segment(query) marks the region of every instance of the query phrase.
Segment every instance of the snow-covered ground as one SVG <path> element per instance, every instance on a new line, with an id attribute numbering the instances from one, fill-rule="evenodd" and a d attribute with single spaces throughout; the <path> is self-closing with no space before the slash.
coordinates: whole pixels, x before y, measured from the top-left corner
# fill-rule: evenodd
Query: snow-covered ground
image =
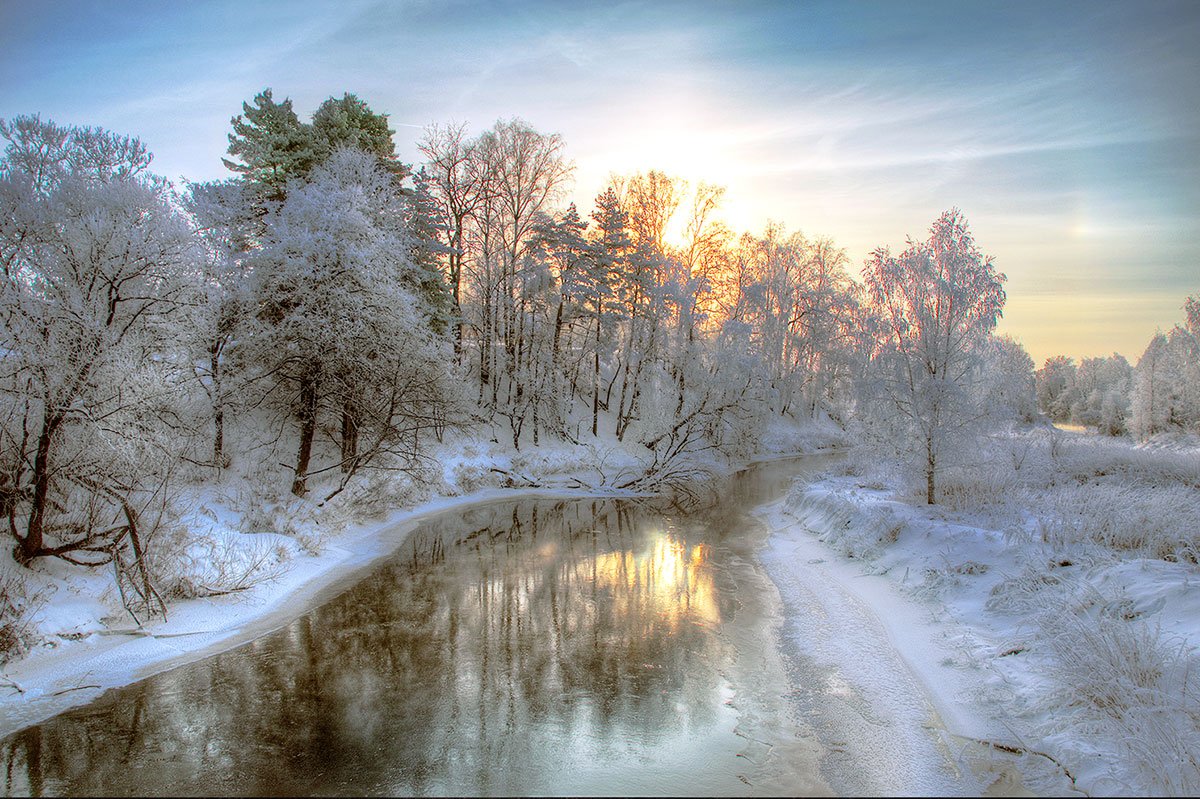
<path id="1" fill-rule="evenodd" d="M 1194 795 L 1200 783 L 1200 699 L 1195 651 L 1200 641 L 1200 589 L 1194 549 L 1200 498 L 1200 452 L 1188 442 L 1154 442 L 1147 448 L 1070 433 L 1033 431 L 1002 441 L 1003 452 L 1020 454 L 1010 469 L 990 469 L 985 476 L 959 477 L 954 489 L 966 493 L 946 506 L 924 506 L 895 482 L 850 461 L 841 473 L 801 485 L 762 513 L 774 533 L 763 559 L 793 615 L 802 610 L 822 620 L 786 627 L 789 645 L 847 680 L 848 690 L 870 702 L 870 713 L 885 727 L 908 727 L 914 747 L 931 729 L 967 772 L 985 762 L 1014 761 L 1022 775 L 980 772 L 1000 794 L 1022 787 L 1041 793 Z M 896 783 L 854 786 L 861 790 L 930 792 L 945 775 L 925 773 L 903 752 L 891 752 Z M 847 763 L 861 753 L 879 752 L 880 725 L 866 724 L 846 736 Z M 922 684 L 933 714 L 907 701 L 900 669 Z M 823 626 L 843 632 L 823 639 L 813 631 Z M 830 760 L 831 780 L 838 787 L 838 760 Z M 869 649 L 883 636 L 893 648 Z"/>

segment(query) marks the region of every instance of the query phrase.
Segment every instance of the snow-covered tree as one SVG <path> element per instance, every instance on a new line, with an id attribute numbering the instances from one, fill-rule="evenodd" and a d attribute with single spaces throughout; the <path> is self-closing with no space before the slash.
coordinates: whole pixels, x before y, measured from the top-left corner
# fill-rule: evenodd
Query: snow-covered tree
<path id="1" fill-rule="evenodd" d="M 89 565 L 117 560 L 119 573 L 141 575 L 134 587 L 149 602 L 153 595 L 143 561 L 144 548 L 164 510 L 181 444 L 177 433 L 184 366 L 174 355 L 174 326 L 185 306 L 194 302 L 195 238 L 161 180 L 139 175 L 149 159 L 139 141 L 94 129 L 63 128 L 40 122 L 45 147 L 30 147 L 38 135 L 36 126 L 25 125 L 5 156 L 0 185 L 0 242 L 5 268 L 0 284 L 0 333 L 3 337 L 0 376 L 0 495 L 18 563 L 49 555 Z M 24 155 L 36 148 L 48 153 L 57 148 L 60 154 L 31 165 Z"/>
<path id="2" fill-rule="evenodd" d="M 1075 382 L 1077 370 L 1073 358 L 1059 355 L 1047 359 L 1042 368 L 1035 373 L 1039 406 L 1054 422 L 1069 422 L 1071 417 L 1071 406 L 1076 398 Z"/>
<path id="3" fill-rule="evenodd" d="M 1123 435 L 1127 430 L 1127 421 L 1132 380 L 1132 368 L 1123 356 L 1115 353 L 1108 358 L 1084 358 L 1075 373 L 1073 394 L 1075 398 L 1071 405 L 1070 418 L 1073 423 L 1095 428 L 1108 435 Z"/>
<path id="4" fill-rule="evenodd" d="M 226 448 L 226 419 L 236 395 L 236 375 L 230 373 L 229 351 L 241 331 L 243 319 L 250 311 L 247 256 L 257 245 L 255 199 L 253 188 L 243 180 L 223 181 L 189 185 L 183 204 L 191 214 L 204 254 L 199 270 L 199 300 L 189 311 L 186 321 L 180 325 L 179 338 L 200 387 L 207 398 L 211 415 L 212 434 L 211 463 L 220 470 L 229 464 L 230 456 Z"/>
<path id="5" fill-rule="evenodd" d="M 418 146 L 427 163 L 429 193 L 439 207 L 445 246 L 446 274 L 450 294 L 456 357 L 461 358 L 464 336 L 462 303 L 463 297 L 463 266 L 468 256 L 468 236 L 476 215 L 487 197 L 489 176 L 485 161 L 481 158 L 477 140 L 467 140 L 464 125 L 434 126 L 428 128 Z"/>
<path id="6" fill-rule="evenodd" d="M 962 212 L 952 208 L 933 223 L 927 241 L 910 241 L 905 252 L 893 257 L 887 249 L 876 250 L 865 264 L 864 277 L 870 308 L 878 322 L 876 348 L 870 372 L 872 419 L 877 428 L 886 428 L 886 437 L 903 459 L 924 472 L 926 502 L 936 502 L 937 476 L 945 461 L 964 445 L 986 413 L 972 387 L 981 350 L 1001 315 L 1005 299 L 1004 275 L 996 271 L 992 258 L 978 250 Z"/>
<path id="7" fill-rule="evenodd" d="M 1011 420 L 1026 423 L 1034 422 L 1038 414 L 1033 360 L 1019 342 L 1008 336 L 990 336 L 980 350 L 980 368 L 982 373 L 977 386 L 978 395 L 976 402 L 983 408 L 992 412 L 994 425 Z"/>
<path id="8" fill-rule="evenodd" d="M 348 475 L 383 452 L 398 455 L 402 466 L 420 456 L 421 435 L 445 423 L 450 374 L 432 329 L 433 309 L 419 297 L 425 276 L 414 260 L 408 203 L 392 176 L 373 154 L 342 148 L 314 170 L 307 181 L 288 184 L 286 201 L 267 216 L 262 249 L 252 257 L 252 287 L 258 325 L 241 345 L 243 358 L 257 370 L 260 389 L 290 412 L 299 426 L 292 492 L 304 496 L 319 432 L 329 429 L 339 445 L 340 457 L 320 469 L 339 468 Z"/>
<path id="9" fill-rule="evenodd" d="M 1170 363 L 1168 337 L 1159 331 L 1152 339 L 1138 362 L 1134 372 L 1133 392 L 1131 398 L 1131 413 L 1130 428 L 1136 437 L 1143 440 L 1167 429 L 1171 415 L 1173 381 L 1169 369 Z"/>

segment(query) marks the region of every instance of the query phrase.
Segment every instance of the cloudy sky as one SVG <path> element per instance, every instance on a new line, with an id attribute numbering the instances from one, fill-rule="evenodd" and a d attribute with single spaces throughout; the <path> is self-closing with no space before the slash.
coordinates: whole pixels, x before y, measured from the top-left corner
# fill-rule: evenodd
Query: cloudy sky
<path id="1" fill-rule="evenodd" d="M 415 140 L 430 122 L 459 121 L 479 131 L 501 117 L 521 116 L 541 131 L 562 133 L 576 166 L 576 200 L 586 209 L 608 175 L 650 168 L 727 186 L 726 219 L 737 229 L 760 229 L 769 218 L 846 247 L 855 269 L 875 246 L 903 247 L 906 236 L 922 237 L 937 214 L 954 205 L 964 210 L 980 245 L 1010 277 L 1003 330 L 1021 340 L 1038 362 L 1058 352 L 1078 357 L 1120 352 L 1136 362 L 1153 332 L 1182 320 L 1182 300 L 1200 287 L 1200 2 L 971 3 L 672 3 L 238 2 L 59 2 L 0 0 L 0 119 L 34 111 L 60 123 L 97 125 L 141 137 L 156 155 L 155 170 L 171 178 L 219 179 L 230 118 L 263 87 L 292 99 L 304 120 L 324 98 L 351 91 L 391 118 L 402 158 L 416 162 Z"/>

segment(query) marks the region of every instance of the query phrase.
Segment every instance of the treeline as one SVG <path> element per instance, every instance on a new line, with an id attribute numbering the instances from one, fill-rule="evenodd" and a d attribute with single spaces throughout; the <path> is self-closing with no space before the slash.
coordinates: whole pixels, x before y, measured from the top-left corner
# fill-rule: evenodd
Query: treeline
<path id="1" fill-rule="evenodd" d="M 1091 427 L 1111 436 L 1131 435 L 1143 441 L 1159 433 L 1178 432 L 1200 433 L 1200 295 L 1187 297 L 1184 306 L 1185 324 L 1177 324 L 1167 333 L 1157 332 L 1134 368 L 1121 354 L 1083 359 L 1077 366 L 1072 358 L 1061 356 L 1050 357 L 1036 373 L 1039 406 L 1053 421 Z"/>
<path id="2" fill-rule="evenodd" d="M 123 587 L 152 604 L 156 596 L 150 538 L 175 518 L 181 489 L 225 473 L 279 475 L 279 493 L 330 500 L 366 469 L 420 472 L 433 442 L 455 427 L 522 448 L 548 442 L 615 442 L 640 454 L 644 467 L 623 485 L 649 487 L 698 475 L 712 453 L 752 455 L 773 420 L 825 418 L 875 431 L 926 480 L 931 503 L 948 454 L 987 423 L 1033 413 L 1032 363 L 1017 343 L 990 335 L 1004 303 L 1003 278 L 974 244 L 961 212 L 948 212 L 901 256 L 875 252 L 860 283 L 849 275 L 846 253 L 829 242 L 770 225 L 761 235 L 736 234 L 718 220 L 723 189 L 649 172 L 613 178 L 585 212 L 565 202 L 573 170 L 561 138 L 513 118 L 472 136 L 462 127 L 433 126 L 423 135 L 419 170 L 398 160 L 386 118 L 352 94 L 324 101 L 306 123 L 267 89 L 242 107 L 229 135 L 230 180 L 174 186 L 148 172 L 151 157 L 140 140 L 94 128 L 63 127 L 31 115 L 0 123 L 7 144 L 0 166 L 3 356 L 0 360 L 0 506 L 20 564 L 48 555 L 90 565 L 114 562 Z"/>

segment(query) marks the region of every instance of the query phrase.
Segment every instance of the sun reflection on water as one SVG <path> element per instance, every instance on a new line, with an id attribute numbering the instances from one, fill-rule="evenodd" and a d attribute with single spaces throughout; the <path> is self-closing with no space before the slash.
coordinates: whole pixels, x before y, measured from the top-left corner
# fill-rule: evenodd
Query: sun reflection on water
<path id="1" fill-rule="evenodd" d="M 705 544 L 697 544 L 689 548 L 685 542 L 663 531 L 652 535 L 640 552 L 629 549 L 596 555 L 595 579 L 597 586 L 611 590 L 625 612 L 653 613 L 665 619 L 673 630 L 685 621 L 703 624 L 718 624 L 721 619 L 711 570 L 708 565 L 709 547 Z"/>

